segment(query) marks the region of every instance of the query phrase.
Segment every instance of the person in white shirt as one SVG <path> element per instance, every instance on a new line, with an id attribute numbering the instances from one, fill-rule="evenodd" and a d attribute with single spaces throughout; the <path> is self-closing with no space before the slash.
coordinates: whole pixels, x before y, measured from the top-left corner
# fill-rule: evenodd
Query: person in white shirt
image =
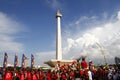
<path id="1" fill-rule="evenodd" d="M 93 80 L 92 77 L 92 73 L 89 69 L 88 72 L 88 76 L 89 80 Z"/>

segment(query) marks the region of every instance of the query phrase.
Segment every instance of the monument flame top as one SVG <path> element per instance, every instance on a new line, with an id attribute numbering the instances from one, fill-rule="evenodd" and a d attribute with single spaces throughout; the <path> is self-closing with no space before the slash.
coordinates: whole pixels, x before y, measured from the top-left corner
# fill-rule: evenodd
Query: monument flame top
<path id="1" fill-rule="evenodd" d="M 58 17 L 62 17 L 62 15 L 59 9 L 56 14 L 56 19 Z"/>

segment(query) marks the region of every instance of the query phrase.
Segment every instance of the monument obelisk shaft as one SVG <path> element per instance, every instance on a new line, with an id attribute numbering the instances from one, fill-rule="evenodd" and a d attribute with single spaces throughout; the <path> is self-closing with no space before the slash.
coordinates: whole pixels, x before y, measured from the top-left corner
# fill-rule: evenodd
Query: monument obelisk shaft
<path id="1" fill-rule="evenodd" d="M 57 22 L 57 28 L 56 41 L 56 59 L 58 60 L 62 60 L 62 48 L 61 45 L 62 47 L 61 40 L 61 24 L 60 20 L 62 16 L 62 15 L 58 9 L 56 16 Z"/>
<path id="2" fill-rule="evenodd" d="M 56 16 L 57 23 L 56 21 L 57 24 L 56 27 L 57 25 L 56 29 L 57 27 L 56 32 L 56 59 L 52 59 L 46 62 L 43 63 L 50 65 L 48 66 L 53 67 L 55 67 L 57 64 L 58 66 L 58 62 L 61 62 L 59 64 L 62 65 L 66 64 L 70 64 L 74 63 L 72 62 L 77 60 L 64 60 L 62 58 L 62 47 L 61 36 L 62 38 L 61 33 L 61 20 L 60 22 L 62 15 L 58 9 Z"/>

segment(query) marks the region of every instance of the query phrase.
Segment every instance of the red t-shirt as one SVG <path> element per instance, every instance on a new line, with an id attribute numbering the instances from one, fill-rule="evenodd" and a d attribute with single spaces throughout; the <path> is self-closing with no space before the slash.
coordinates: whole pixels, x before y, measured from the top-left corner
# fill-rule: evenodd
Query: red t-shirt
<path id="1" fill-rule="evenodd" d="M 24 72 L 22 73 L 21 74 L 20 80 L 25 80 Z"/>
<path id="2" fill-rule="evenodd" d="M 86 61 L 82 61 L 81 64 L 81 65 L 83 69 L 88 68 L 88 65 Z"/>
<path id="3" fill-rule="evenodd" d="M 51 80 L 50 75 L 49 77 L 48 75 L 47 80 Z"/>
<path id="4" fill-rule="evenodd" d="M 31 80 L 32 79 L 32 75 L 31 72 L 27 72 L 27 80 Z"/>
<path id="5" fill-rule="evenodd" d="M 3 80 L 12 80 L 12 73 L 10 72 L 6 72 L 5 77 L 5 79 Z"/>
<path id="6" fill-rule="evenodd" d="M 75 75 L 73 71 L 71 72 L 70 73 L 71 78 L 72 77 L 76 76 Z"/>
<path id="7" fill-rule="evenodd" d="M 80 70 L 80 76 L 83 77 L 84 73 L 84 71 Z"/>
<path id="8" fill-rule="evenodd" d="M 105 70 L 101 70 L 101 76 L 104 77 L 105 77 Z"/>
<path id="9" fill-rule="evenodd" d="M 62 80 L 66 80 L 67 78 L 64 72 L 61 76 Z"/>
<path id="10" fill-rule="evenodd" d="M 20 80 L 20 73 L 16 73 L 16 75 Z"/>
<path id="11" fill-rule="evenodd" d="M 33 74 L 32 79 L 33 80 L 38 80 L 37 76 L 35 75 L 37 74 Z"/>

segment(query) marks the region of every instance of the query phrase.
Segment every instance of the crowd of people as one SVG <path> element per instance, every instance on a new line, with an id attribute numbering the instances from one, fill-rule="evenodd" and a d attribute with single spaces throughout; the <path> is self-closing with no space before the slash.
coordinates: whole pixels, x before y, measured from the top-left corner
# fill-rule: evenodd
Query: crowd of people
<path id="1" fill-rule="evenodd" d="M 92 61 L 86 62 L 84 57 L 83 59 L 82 57 L 82 61 L 79 61 L 79 60 L 69 65 L 67 64 L 61 65 L 58 63 L 53 69 L 43 70 L 41 67 L 37 69 L 33 68 L 32 69 L 30 68 L 21 68 L 17 69 L 11 68 L 6 68 L 5 73 L 6 74 L 2 75 L 2 69 L 0 72 L 0 80 L 120 80 L 120 70 L 118 66 L 95 66 Z"/>

